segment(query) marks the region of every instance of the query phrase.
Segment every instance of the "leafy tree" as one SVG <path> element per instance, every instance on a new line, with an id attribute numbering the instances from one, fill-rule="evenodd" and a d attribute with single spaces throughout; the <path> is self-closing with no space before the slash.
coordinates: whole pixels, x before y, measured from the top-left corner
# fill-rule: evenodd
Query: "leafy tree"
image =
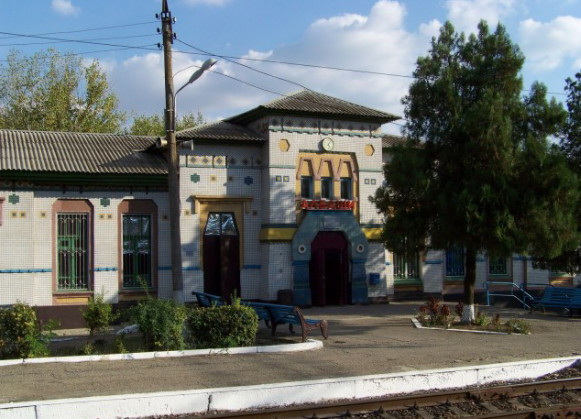
<path id="1" fill-rule="evenodd" d="M 110 92 L 106 76 L 96 61 L 86 65 L 81 58 L 70 55 L 61 55 L 57 51 L 50 49 L 45 52 L 40 52 L 30 56 L 24 56 L 14 50 L 8 55 L 7 63 L 0 67 L 0 128 L 13 129 L 85 132 L 118 132 L 125 119 L 124 114 L 117 110 L 118 101 L 116 96 Z"/>
<path id="2" fill-rule="evenodd" d="M 474 320 L 474 294 L 477 252 L 485 251 L 497 256 L 526 251 L 541 255 L 556 255 L 576 241 L 574 210 L 577 199 L 577 179 L 569 170 L 561 153 L 547 142 L 547 136 L 556 133 L 564 121 L 565 113 L 560 104 L 546 101 L 546 87 L 535 82 L 528 97 L 521 97 L 522 83 L 519 73 L 525 58 L 500 24 L 492 34 L 485 22 L 481 22 L 477 34 L 466 38 L 447 23 L 442 27 L 438 39 L 434 38 L 428 56 L 418 58 L 414 81 L 404 99 L 406 123 L 404 134 L 407 139 L 404 145 L 393 148 L 392 159 L 384 167 L 387 184 L 379 188 L 372 200 L 385 218 L 382 238 L 388 249 L 406 255 L 429 248 L 443 249 L 463 247 L 465 254 L 464 305 L 463 322 Z"/>
<path id="3" fill-rule="evenodd" d="M 565 88 L 567 95 L 567 101 L 566 103 L 568 112 L 567 119 L 560 135 L 561 139 L 560 146 L 562 150 L 566 155 L 570 168 L 579 176 L 581 176 L 581 72 L 578 72 L 574 78 L 567 78 Z M 557 257 L 552 259 L 540 258 L 536 258 L 534 263 L 537 268 L 549 269 L 555 272 L 581 273 L 581 243 L 574 249 L 563 253 Z M 577 209 L 577 219 L 581 219 L 581 204 Z"/>
<path id="4" fill-rule="evenodd" d="M 131 126 L 128 131 L 129 134 L 135 135 L 158 136 L 165 136 L 165 121 L 163 115 L 154 115 L 148 116 L 144 115 L 140 115 L 135 117 Z M 190 112 L 178 118 L 176 122 L 176 130 L 178 131 L 204 124 L 205 120 L 203 116 L 199 111 L 197 114 Z"/>

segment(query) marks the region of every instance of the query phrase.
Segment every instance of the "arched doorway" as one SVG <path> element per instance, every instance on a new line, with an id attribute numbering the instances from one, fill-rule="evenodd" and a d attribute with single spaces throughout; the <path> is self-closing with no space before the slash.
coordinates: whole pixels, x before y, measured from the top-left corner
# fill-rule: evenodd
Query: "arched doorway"
<path id="1" fill-rule="evenodd" d="M 239 232 L 234 213 L 226 212 L 209 212 L 207 222 L 204 230 L 203 245 L 204 283 L 204 292 L 228 298 L 235 292 L 240 297 L 240 258 L 239 254 L 240 248 Z"/>
<path id="2" fill-rule="evenodd" d="M 343 233 L 339 231 L 319 231 L 311 245 L 311 259 L 309 265 L 309 275 L 312 299 L 312 304 L 316 306 L 337 305 L 342 305 L 350 303 L 349 286 L 348 287 L 349 273 L 348 242 Z"/>

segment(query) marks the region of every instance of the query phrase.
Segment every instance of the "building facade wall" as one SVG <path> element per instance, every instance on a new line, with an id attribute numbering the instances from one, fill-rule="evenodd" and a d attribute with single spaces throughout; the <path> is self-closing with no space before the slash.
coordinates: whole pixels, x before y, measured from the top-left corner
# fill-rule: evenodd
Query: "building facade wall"
<path id="1" fill-rule="evenodd" d="M 101 190 L 92 191 L 53 189 L 34 190 L 27 188 L 0 189 L 0 196 L 6 196 L 3 206 L 3 222 L 0 228 L 0 278 L 0 304 L 11 304 L 20 301 L 39 306 L 59 304 L 84 304 L 90 295 L 101 292 L 109 302 L 115 303 L 119 301 L 120 289 L 119 282 L 122 269 L 120 265 L 121 237 L 118 208 L 124 200 L 152 200 L 158 208 L 157 223 L 158 273 L 156 292 L 160 297 L 169 298 L 172 294 L 170 276 L 166 274 L 170 259 L 165 244 L 168 240 L 169 224 L 168 220 L 167 195 L 161 192 L 141 192 Z M 92 208 L 89 224 L 90 234 L 90 267 L 88 292 L 78 291 L 62 292 L 55 288 L 56 264 L 56 250 L 55 224 L 60 202 L 83 202 Z"/>

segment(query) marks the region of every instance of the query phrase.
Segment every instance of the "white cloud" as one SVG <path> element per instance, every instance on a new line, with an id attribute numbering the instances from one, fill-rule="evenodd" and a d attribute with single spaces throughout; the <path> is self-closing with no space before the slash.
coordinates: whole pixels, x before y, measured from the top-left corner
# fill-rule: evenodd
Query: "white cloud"
<path id="1" fill-rule="evenodd" d="M 554 69 L 564 64 L 566 61 L 571 60 L 571 67 L 577 70 L 580 68 L 581 58 L 581 18 L 569 16 L 561 16 L 545 23 L 529 19 L 521 22 L 519 28 L 520 45 L 531 67 L 535 71 L 545 71 Z"/>
<path id="2" fill-rule="evenodd" d="M 69 16 L 79 16 L 81 8 L 74 6 L 70 0 L 52 0 L 52 8 L 58 13 L 62 15 Z"/>
<path id="3" fill-rule="evenodd" d="M 441 24 L 436 19 L 410 32 L 403 24 L 407 13 L 402 1 L 378 0 L 367 15 L 348 14 L 316 20 L 305 30 L 296 43 L 265 51 L 249 50 L 246 54 L 247 58 L 310 64 L 314 66 L 292 66 L 280 63 L 253 61 L 242 61 L 246 65 L 279 78 L 273 78 L 221 59 L 212 71 L 181 92 L 177 98 L 177 114 L 201 111 L 208 120 L 232 116 L 279 97 L 276 93 L 287 94 L 300 90 L 300 86 L 279 79 L 286 79 L 322 93 L 398 115 L 403 116 L 402 97 L 407 94 L 410 78 L 415 66 L 417 57 L 427 53 L 431 37 L 436 35 Z M 122 109 L 134 109 L 140 114 L 161 114 L 164 106 L 164 82 L 162 53 L 154 53 L 129 59 L 115 66 L 107 65 L 112 87 L 119 97 Z M 174 73 L 194 64 L 200 65 L 203 60 L 195 61 L 189 56 L 174 52 Z M 176 74 L 175 87 L 181 86 L 191 73 L 187 70 Z M 362 72 L 338 71 L 324 67 L 329 67 L 387 73 L 381 75 Z M 398 133 L 399 127 L 389 123 L 385 128 L 388 132 Z M 225 73 L 228 77 L 213 73 Z"/>
<path id="4" fill-rule="evenodd" d="M 469 33 L 476 32 L 478 23 L 482 20 L 485 20 L 491 28 L 495 28 L 498 23 L 504 18 L 514 13 L 519 4 L 519 0 L 449 0 L 445 3 L 448 10 L 448 18 L 453 24 L 458 31 Z"/>

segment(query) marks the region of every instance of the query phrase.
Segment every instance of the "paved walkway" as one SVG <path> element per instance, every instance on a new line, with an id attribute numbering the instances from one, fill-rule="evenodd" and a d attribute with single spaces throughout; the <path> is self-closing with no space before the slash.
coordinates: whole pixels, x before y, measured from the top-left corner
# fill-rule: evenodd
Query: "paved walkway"
<path id="1" fill-rule="evenodd" d="M 303 311 L 307 317 L 328 319 L 330 336 L 323 349 L 305 352 L 234 355 L 217 355 L 130 361 L 109 361 L 68 364 L 34 364 L 0 367 L 0 403 L 20 401 L 197 389 L 240 386 L 424 370 L 428 369 L 479 365 L 522 360 L 577 356 L 581 355 L 581 318 L 561 316 L 551 313 L 532 313 L 518 309 L 483 307 L 484 312 L 500 315 L 501 322 L 514 317 L 522 317 L 530 323 L 534 332 L 530 335 L 486 335 L 414 328 L 410 320 L 422 302 L 314 308 Z M 298 341 L 299 337 L 288 336 L 286 328 L 280 327 L 279 335 Z M 311 337 L 321 339 L 315 330 Z"/>

